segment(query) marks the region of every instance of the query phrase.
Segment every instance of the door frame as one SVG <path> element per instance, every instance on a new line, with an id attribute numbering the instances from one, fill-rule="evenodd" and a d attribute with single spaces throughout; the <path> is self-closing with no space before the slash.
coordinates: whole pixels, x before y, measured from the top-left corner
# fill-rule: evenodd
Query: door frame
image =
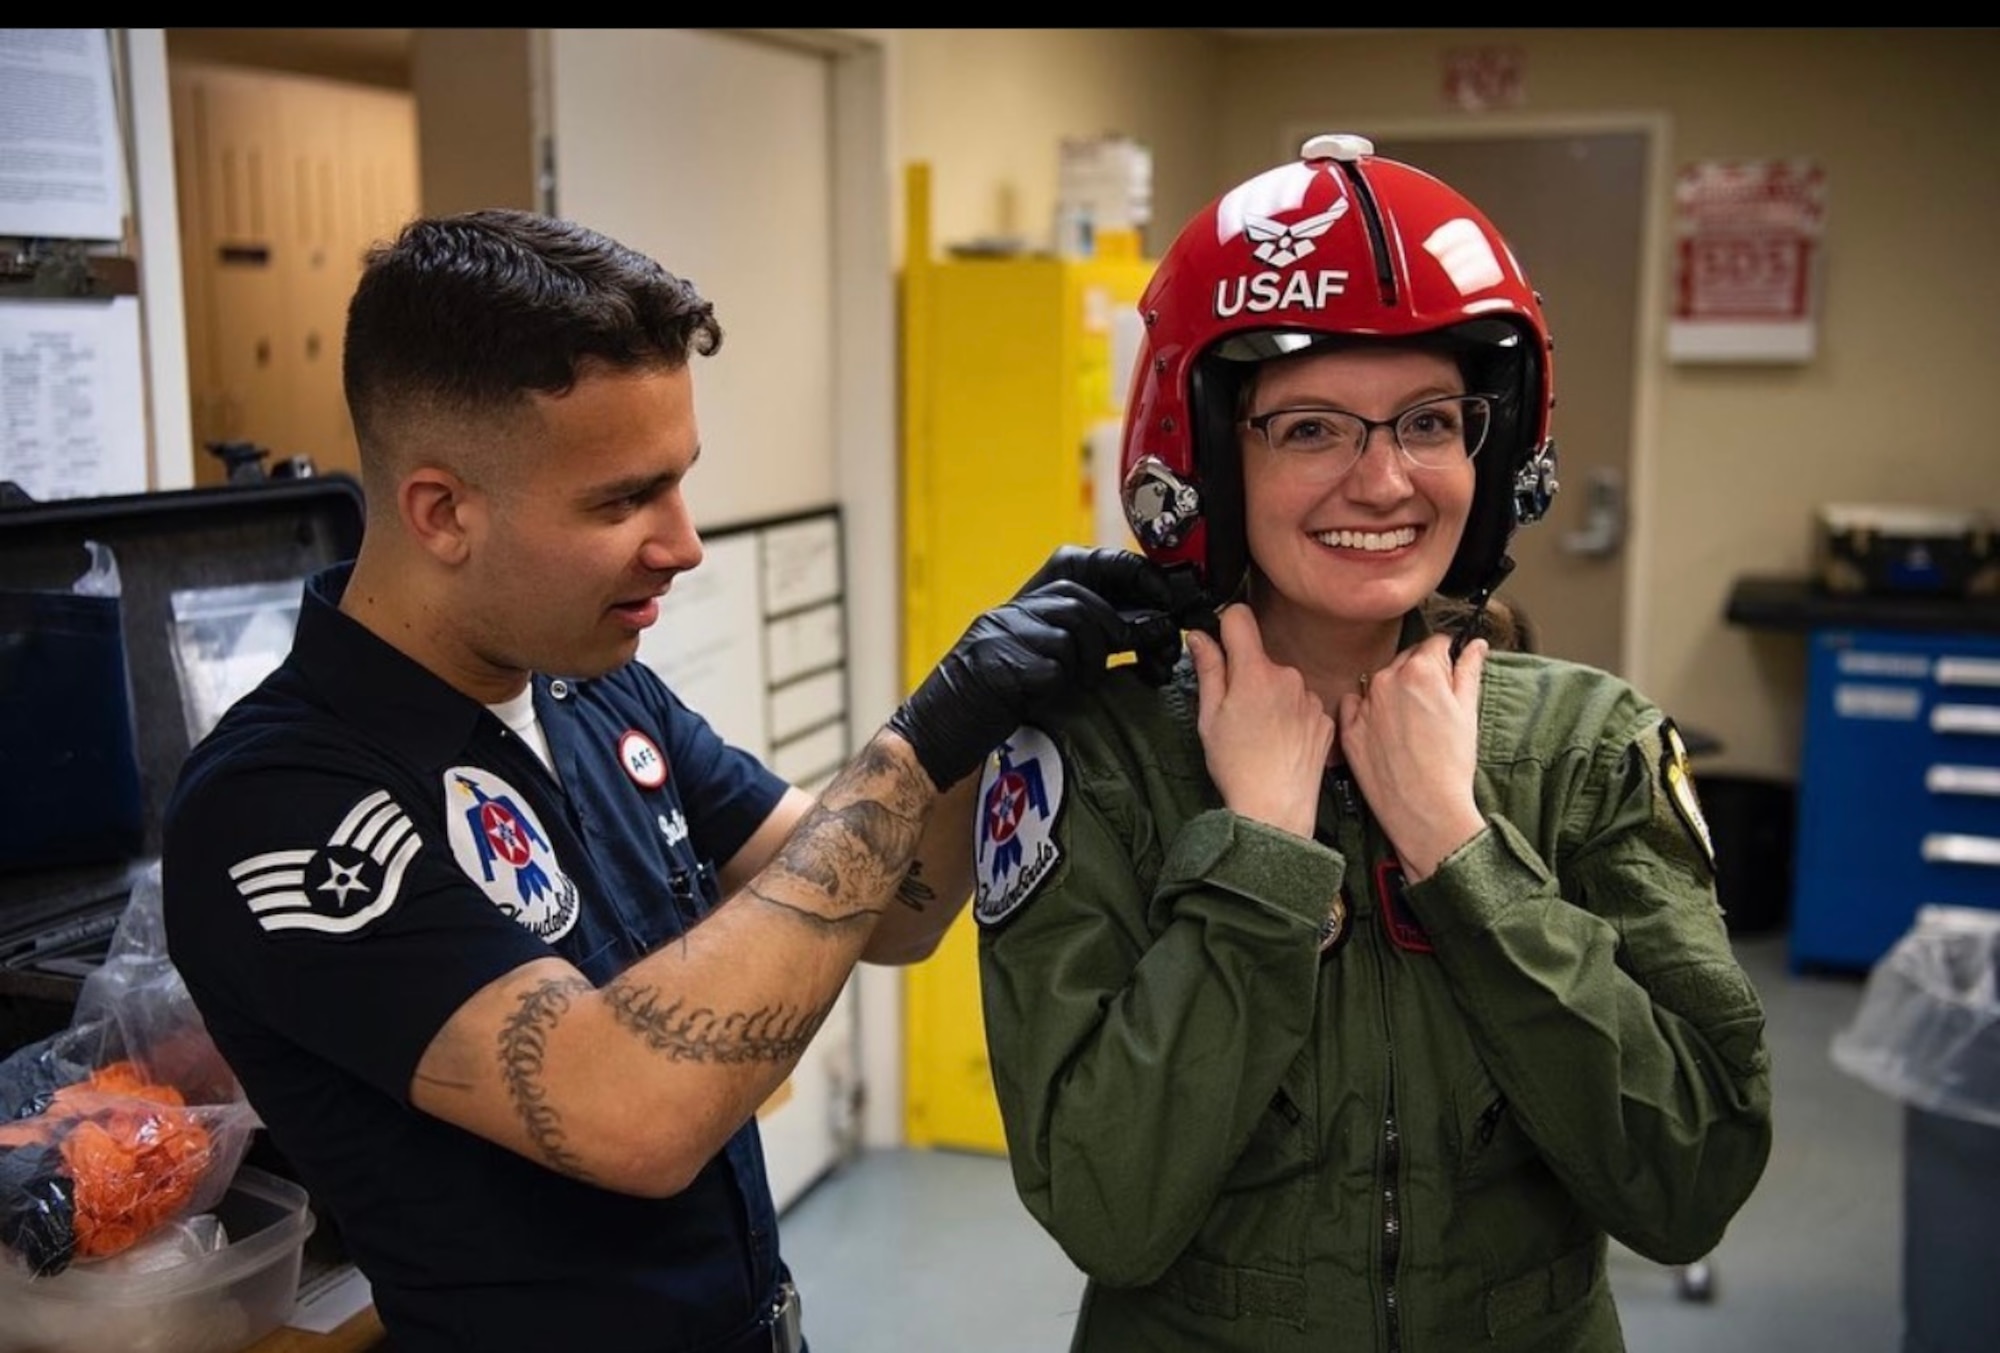
<path id="1" fill-rule="evenodd" d="M 1620 607 L 1620 671 L 1642 690 L 1652 687 L 1649 598 L 1653 595 L 1652 514 L 1643 506 L 1659 501 L 1655 475 L 1659 399 L 1663 382 L 1664 307 L 1670 283 L 1672 178 L 1670 149 L 1671 123 L 1667 114 L 1635 112 L 1594 114 L 1498 113 L 1469 119 L 1462 115 L 1357 117 L 1347 120 L 1377 140 L 1556 140 L 1579 135 L 1633 132 L 1644 139 L 1646 199 L 1641 210 L 1640 273 L 1635 316 L 1633 391 L 1625 570 Z M 1280 158 L 1292 158 L 1306 139 L 1325 130 L 1325 119 L 1288 120 L 1281 130 Z"/>
<path id="2" fill-rule="evenodd" d="M 900 698 L 900 481 L 893 213 L 887 186 L 896 151 L 891 113 L 897 66 L 894 30 L 858 28 L 725 28 L 700 31 L 800 50 L 826 60 L 831 83 L 830 148 L 773 148 L 773 164 L 792 153 L 817 170 L 823 164 L 831 187 L 833 282 L 834 493 L 842 515 L 850 730 L 861 740 L 887 716 Z M 861 963 L 851 978 L 839 1005 L 853 1010 L 859 1066 L 857 1087 L 859 1146 L 887 1147 L 903 1142 L 902 969 Z M 559 177 L 563 168 L 548 155 L 553 119 L 547 28 L 530 30 L 531 119 L 537 165 Z"/>

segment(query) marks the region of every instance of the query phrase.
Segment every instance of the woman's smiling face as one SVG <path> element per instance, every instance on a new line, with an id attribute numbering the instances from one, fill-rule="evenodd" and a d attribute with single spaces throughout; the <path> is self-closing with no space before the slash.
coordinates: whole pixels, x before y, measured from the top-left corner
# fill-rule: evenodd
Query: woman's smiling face
<path id="1" fill-rule="evenodd" d="M 1267 606 L 1347 625 L 1396 620 L 1428 598 L 1443 577 L 1459 545 L 1473 501 L 1476 471 L 1470 455 L 1456 455 L 1435 468 L 1415 464 L 1400 451 L 1390 427 L 1371 427 L 1358 461 L 1343 469 L 1335 456 L 1300 456 L 1273 448 L 1261 432 L 1245 425 L 1239 427 L 1248 551 L 1265 584 Z M 1297 407 L 1344 411 L 1378 422 L 1395 420 L 1415 404 L 1466 392 L 1463 377 L 1455 361 L 1436 351 L 1385 344 L 1302 354 L 1267 362 L 1256 372 L 1245 408 L 1248 418 Z"/>

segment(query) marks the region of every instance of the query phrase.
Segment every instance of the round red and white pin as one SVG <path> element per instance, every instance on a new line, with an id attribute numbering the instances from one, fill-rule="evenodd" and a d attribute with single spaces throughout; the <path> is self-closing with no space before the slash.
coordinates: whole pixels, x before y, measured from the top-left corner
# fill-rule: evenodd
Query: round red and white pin
<path id="1" fill-rule="evenodd" d="M 628 730 L 621 737 L 618 744 L 618 757 L 628 776 L 643 789 L 658 789 L 665 783 L 668 775 L 668 761 L 656 743 L 644 733 L 636 730 Z"/>

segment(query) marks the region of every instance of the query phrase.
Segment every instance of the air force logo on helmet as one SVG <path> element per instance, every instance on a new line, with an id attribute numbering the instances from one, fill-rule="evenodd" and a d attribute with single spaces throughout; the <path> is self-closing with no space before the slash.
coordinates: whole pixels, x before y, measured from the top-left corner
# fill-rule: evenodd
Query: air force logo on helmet
<path id="1" fill-rule="evenodd" d="M 1345 291 L 1349 273 L 1341 268 L 1281 272 L 1318 251 L 1318 241 L 1349 211 L 1350 203 L 1336 176 L 1320 172 L 1305 163 L 1292 163 L 1267 171 L 1224 195 L 1216 207 L 1217 241 L 1225 245 L 1240 237 L 1250 244 L 1249 255 L 1272 270 L 1217 278 L 1214 314 L 1220 319 L 1243 313 L 1260 314 L 1282 309 L 1320 310 Z M 1330 205 L 1322 205 L 1329 187 L 1334 195 Z"/>

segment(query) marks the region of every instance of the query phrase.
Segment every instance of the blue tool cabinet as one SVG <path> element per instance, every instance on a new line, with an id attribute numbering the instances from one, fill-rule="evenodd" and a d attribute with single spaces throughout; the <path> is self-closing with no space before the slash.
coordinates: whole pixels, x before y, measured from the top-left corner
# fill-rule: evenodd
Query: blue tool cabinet
<path id="1" fill-rule="evenodd" d="M 1919 906 L 1939 904 L 2000 908 L 2000 634 L 1917 632 L 1835 627 L 1812 629 L 1795 846 L 1790 955 L 1793 968 L 1868 969 L 1912 926 Z"/>

